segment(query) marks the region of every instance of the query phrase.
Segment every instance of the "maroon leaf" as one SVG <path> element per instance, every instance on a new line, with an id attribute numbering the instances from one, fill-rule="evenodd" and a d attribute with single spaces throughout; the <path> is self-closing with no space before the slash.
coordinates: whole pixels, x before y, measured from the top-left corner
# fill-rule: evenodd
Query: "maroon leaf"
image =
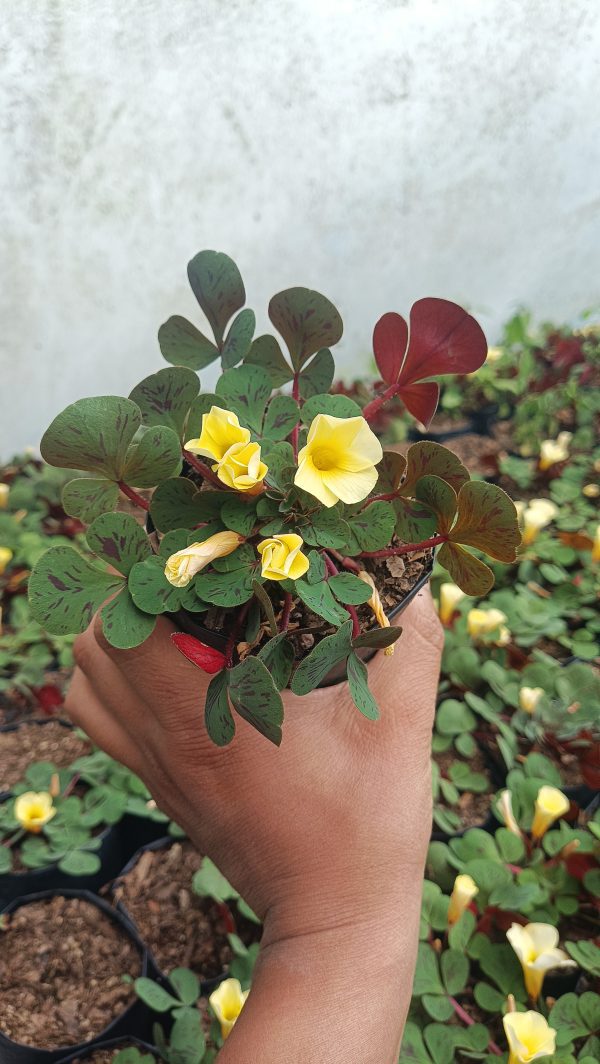
<path id="1" fill-rule="evenodd" d="M 408 336 L 408 327 L 406 321 L 398 314 L 394 312 L 388 312 L 381 317 L 375 326 L 373 336 L 373 347 L 376 363 L 383 379 L 387 385 L 395 383 L 399 377 L 406 351 Z"/>
<path id="2" fill-rule="evenodd" d="M 194 637 L 183 633 L 174 633 L 171 637 L 172 641 L 179 651 L 192 663 L 207 673 L 212 674 L 219 672 L 225 667 L 225 655 L 221 652 L 206 645 Z"/>
<path id="3" fill-rule="evenodd" d="M 463 308 L 450 301 L 434 298 L 424 298 L 414 304 L 410 313 L 410 342 L 401 373 L 401 381 L 403 386 L 426 378 L 443 374 L 465 374 L 477 369 L 484 363 L 487 353 L 487 342 L 480 326 Z"/>
<path id="4" fill-rule="evenodd" d="M 436 411 L 439 398 L 439 386 L 434 381 L 424 383 L 416 383 L 400 387 L 398 393 L 408 411 L 427 428 L 431 421 Z"/>
<path id="5" fill-rule="evenodd" d="M 458 518 L 449 536 L 452 542 L 471 546 L 481 550 L 497 560 L 507 563 L 515 562 L 517 548 L 521 542 L 517 513 L 514 504 L 507 494 L 497 485 L 470 481 L 462 486 L 458 495 Z"/>
<path id="6" fill-rule="evenodd" d="M 458 493 L 463 484 L 470 480 L 469 472 L 452 451 L 445 447 L 432 441 L 421 441 L 412 445 L 408 450 L 406 458 L 406 476 L 401 488 L 401 493 L 406 496 L 412 496 L 418 480 L 423 476 L 434 475 L 441 478 Z"/>
<path id="7" fill-rule="evenodd" d="M 448 542 L 443 544 L 438 553 L 437 560 L 447 570 L 454 581 L 466 595 L 477 596 L 486 595 L 494 585 L 494 575 L 490 568 L 482 561 L 455 543 Z"/>

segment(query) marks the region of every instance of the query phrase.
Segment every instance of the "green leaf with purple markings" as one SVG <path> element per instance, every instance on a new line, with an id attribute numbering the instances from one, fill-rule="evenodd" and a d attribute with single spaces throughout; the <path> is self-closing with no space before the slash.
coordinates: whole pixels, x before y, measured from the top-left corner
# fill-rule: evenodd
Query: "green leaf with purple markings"
<path id="1" fill-rule="evenodd" d="M 116 509 L 119 496 L 119 490 L 116 482 L 102 478 L 95 478 L 81 477 L 68 482 L 63 489 L 62 496 L 63 507 L 66 513 L 85 522 L 89 522 L 102 513 Z"/>
<path id="2" fill-rule="evenodd" d="M 483 482 L 469 482 L 460 489 L 458 496 L 458 514 L 456 522 L 450 533 L 450 540 L 454 543 L 468 545 L 481 550 L 498 560 L 507 563 L 513 562 L 516 557 L 516 551 L 521 542 L 517 513 L 514 503 L 504 491 L 496 485 Z"/>
<path id="3" fill-rule="evenodd" d="M 197 374 L 188 369 L 180 366 L 164 368 L 142 380 L 131 392 L 129 398 L 138 405 L 142 415 L 143 424 L 147 426 L 167 426 L 177 434 L 180 440 L 184 439 L 186 423 L 191 406 L 199 391 L 199 382 Z"/>
<path id="4" fill-rule="evenodd" d="M 87 541 L 91 551 L 108 564 L 114 567 L 124 576 L 128 576 L 134 564 L 150 556 L 152 552 L 147 534 L 131 514 L 116 512 L 102 514 L 93 522 L 86 534 Z"/>
<path id="5" fill-rule="evenodd" d="M 141 644 L 151 635 L 156 623 L 156 616 L 140 610 L 134 603 L 128 589 L 124 588 L 102 608 L 101 613 L 103 634 L 108 642 L 117 649 L 131 649 Z"/>
<path id="6" fill-rule="evenodd" d="M 279 633 L 269 640 L 259 652 L 258 657 L 266 666 L 278 690 L 282 690 L 287 687 L 293 666 L 294 660 L 294 649 L 285 633 Z"/>
<path id="7" fill-rule="evenodd" d="M 95 613 L 111 594 L 123 588 L 123 578 L 93 565 L 71 546 L 57 546 L 49 549 L 35 565 L 29 580 L 29 598 L 32 615 L 49 633 L 62 635 L 83 632 L 91 621 Z"/>
<path id="8" fill-rule="evenodd" d="M 229 703 L 228 694 L 228 674 L 226 670 L 222 670 L 211 679 L 207 692 L 205 706 L 205 725 L 209 736 L 216 745 L 222 747 L 231 742 L 235 733 L 235 724 Z"/>
<path id="9" fill-rule="evenodd" d="M 442 545 L 437 554 L 437 560 L 448 572 L 454 581 L 467 595 L 476 596 L 486 595 L 494 585 L 494 575 L 490 568 L 483 562 L 457 544 L 448 542 Z"/>
<path id="10" fill-rule="evenodd" d="M 300 414 L 298 403 L 291 396 L 277 395 L 270 401 L 265 415 L 263 429 L 263 436 L 274 441 L 284 440 L 292 431 L 299 420 Z"/>
<path id="11" fill-rule="evenodd" d="M 366 665 L 353 650 L 347 659 L 347 674 L 350 693 L 355 705 L 364 716 L 371 720 L 376 720 L 380 717 L 377 705 L 368 685 L 368 671 Z"/>
<path id="12" fill-rule="evenodd" d="M 138 609 L 147 614 L 157 615 L 162 613 L 175 611 L 180 607 L 183 596 L 188 589 L 175 587 L 168 581 L 164 573 L 166 559 L 152 555 L 143 561 L 138 562 L 132 566 L 128 579 L 128 588 L 134 603 Z"/>
<path id="13" fill-rule="evenodd" d="M 314 395 L 328 393 L 333 383 L 335 372 L 335 364 L 331 351 L 327 348 L 322 348 L 302 371 L 299 377 L 299 389 L 302 399 L 307 400 Z"/>
<path id="14" fill-rule="evenodd" d="M 351 650 L 352 628 L 352 621 L 349 619 L 333 634 L 322 639 L 301 662 L 295 672 L 291 682 L 291 690 L 296 694 L 301 695 L 308 694 L 320 684 L 330 670 L 339 662 L 346 659 Z"/>
<path id="15" fill-rule="evenodd" d="M 224 372 L 217 382 L 216 390 L 221 406 L 236 413 L 241 422 L 260 435 L 266 405 L 271 395 L 272 386 L 268 377 L 259 367 L 246 364 Z"/>
<path id="16" fill-rule="evenodd" d="M 163 481 L 156 489 L 152 497 L 150 511 L 154 524 L 159 531 L 164 532 L 182 528 L 192 529 L 199 524 L 212 521 L 217 518 L 224 500 L 224 493 L 218 492 L 200 491 L 192 481 L 184 477 L 174 477 Z"/>
<path id="17" fill-rule="evenodd" d="M 235 313 L 243 307 L 246 298 L 243 282 L 237 266 L 226 254 L 210 250 L 204 250 L 197 254 L 188 264 L 188 278 L 195 296 L 212 328 L 217 346 L 221 348 L 226 326 Z"/>
<path id="18" fill-rule="evenodd" d="M 222 352 L 221 364 L 224 370 L 234 367 L 245 358 L 250 349 L 256 324 L 255 313 L 250 309 L 243 309 L 233 321 L 226 337 Z"/>
<path id="19" fill-rule="evenodd" d="M 294 373 L 284 357 L 277 339 L 269 334 L 264 334 L 254 339 L 248 353 L 244 359 L 245 364 L 257 365 L 267 373 L 273 388 L 279 388 L 293 379 Z"/>
<path id="20" fill-rule="evenodd" d="M 81 469 L 115 481 L 123 479 L 127 453 L 133 439 L 141 424 L 141 413 L 136 404 L 125 398 L 114 396 L 102 396 L 82 399 L 70 405 L 55 418 L 44 434 L 40 445 L 42 456 L 49 464 L 63 468 Z"/>
<path id="21" fill-rule="evenodd" d="M 121 479 L 129 485 L 140 488 L 148 488 L 156 486 L 164 480 L 175 476 L 180 472 L 182 463 L 180 441 L 176 433 L 170 427 L 158 425 L 141 429 L 128 450 Z"/>
<path id="22" fill-rule="evenodd" d="M 452 526 L 457 510 L 457 496 L 453 488 L 445 481 L 438 476 L 432 475 L 427 475 L 420 478 L 417 482 L 415 492 L 417 499 L 428 507 L 436 515 L 436 529 L 439 534 L 447 534 Z"/>
<path id="23" fill-rule="evenodd" d="M 317 292 L 301 287 L 294 287 L 274 295 L 269 304 L 269 318 L 284 340 L 288 348 L 294 368 L 298 371 L 310 357 L 322 348 L 329 348 L 340 340 L 343 330 L 342 320 L 334 305 L 324 296 Z"/>
<path id="24" fill-rule="evenodd" d="M 453 452 L 439 444 L 429 441 L 421 441 L 412 445 L 408 450 L 406 458 L 406 473 L 400 491 L 403 496 L 414 497 L 416 486 L 420 479 L 425 476 L 433 475 L 443 480 L 458 493 L 463 484 L 467 483 L 470 478 L 469 472 Z"/>
<path id="25" fill-rule="evenodd" d="M 218 347 L 190 322 L 185 317 L 175 315 L 171 317 L 161 325 L 158 334 L 159 345 L 163 356 L 166 361 L 175 366 L 182 366 L 194 371 L 198 371 L 209 365 L 219 357 Z"/>
<path id="26" fill-rule="evenodd" d="M 263 661 L 256 657 L 249 656 L 229 671 L 229 697 L 235 709 L 245 720 L 276 745 L 280 745 L 282 736 L 281 727 L 283 720 L 283 702 L 272 677 Z"/>

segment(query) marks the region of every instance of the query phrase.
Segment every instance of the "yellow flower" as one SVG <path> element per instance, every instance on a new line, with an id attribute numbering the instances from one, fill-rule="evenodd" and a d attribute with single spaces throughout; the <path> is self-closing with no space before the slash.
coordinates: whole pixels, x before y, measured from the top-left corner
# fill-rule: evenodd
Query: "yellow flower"
<path id="1" fill-rule="evenodd" d="M 46 792 L 25 792 L 16 798 L 14 805 L 14 816 L 23 829 L 35 834 L 40 833 L 43 828 L 55 815 L 57 810 L 53 806 L 52 796 Z"/>
<path id="2" fill-rule="evenodd" d="M 5 509 L 7 506 L 10 489 L 8 485 L 4 483 L 0 483 L 0 509 Z"/>
<path id="3" fill-rule="evenodd" d="M 467 613 L 467 627 L 469 634 L 473 639 L 479 640 L 497 631 L 497 637 L 489 641 L 498 646 L 503 646 L 510 642 L 510 631 L 506 625 L 507 617 L 501 610 L 494 608 L 487 609 L 473 608 Z"/>
<path id="4" fill-rule="evenodd" d="M 194 576 L 215 559 L 229 555 L 244 541 L 244 537 L 234 531 L 224 531 L 215 534 L 204 541 L 199 543 L 194 543 L 170 556 L 167 561 L 164 572 L 168 581 L 175 587 L 185 587 L 190 583 Z"/>
<path id="5" fill-rule="evenodd" d="M 541 1014 L 534 1011 L 507 1013 L 503 1018 L 503 1025 L 509 1047 L 509 1057 L 508 1064 L 530 1064 L 534 1061 L 554 1054 L 555 1048 L 556 1031 L 548 1025 L 547 1021 Z"/>
<path id="6" fill-rule="evenodd" d="M 531 687 L 523 686 L 519 692 L 519 707 L 525 712 L 532 715 L 534 714 L 540 701 L 544 696 L 545 693 L 543 687 Z"/>
<path id="7" fill-rule="evenodd" d="M 503 353 L 502 349 L 499 347 L 489 347 L 486 358 L 486 362 L 493 364 L 498 361 L 502 357 Z"/>
<path id="8" fill-rule="evenodd" d="M 535 804 L 535 812 L 531 832 L 534 839 L 540 839 L 556 820 L 568 812 L 570 805 L 569 799 L 558 789 L 544 784 L 539 790 Z"/>
<path id="9" fill-rule="evenodd" d="M 592 555 L 591 553 L 592 563 L 600 562 L 600 523 L 596 528 L 592 548 Z"/>
<path id="10" fill-rule="evenodd" d="M 524 927 L 514 922 L 506 935 L 522 966 L 525 984 L 529 996 L 535 1001 L 540 996 L 546 972 L 554 968 L 575 967 L 575 962 L 571 960 L 565 952 L 558 948 L 559 934 L 558 930 L 550 924 L 538 923 L 530 923 Z"/>
<path id="11" fill-rule="evenodd" d="M 558 508 L 552 501 L 545 499 L 533 499 L 524 509 L 522 515 L 522 523 L 523 527 L 522 536 L 522 545 L 527 546 L 534 542 L 538 535 L 540 530 L 548 525 L 558 514 Z"/>
<path id="12" fill-rule="evenodd" d="M 240 426 L 237 414 L 213 405 L 209 412 L 203 415 L 200 438 L 188 441 L 184 448 L 192 453 L 210 458 L 217 462 L 221 461 L 230 447 L 236 444 L 247 444 L 250 440 L 250 431 Z"/>
<path id="13" fill-rule="evenodd" d="M 228 978 L 221 983 L 209 998 L 210 1005 L 221 1027 L 221 1033 L 224 1040 L 227 1038 L 240 1014 L 250 991 L 242 991 L 240 982 L 233 978 Z"/>
<path id="14" fill-rule="evenodd" d="M 289 533 L 275 536 L 262 541 L 256 546 L 262 560 L 262 576 L 270 580 L 298 579 L 306 573 L 309 567 L 309 559 L 300 551 L 303 544 L 302 537 L 294 533 Z"/>
<path id="15" fill-rule="evenodd" d="M 358 573 L 359 578 L 369 585 L 373 589 L 373 594 L 367 603 L 374 613 L 378 624 L 383 628 L 390 627 L 390 622 L 384 610 L 379 593 L 371 576 L 367 571 L 363 570 Z M 392 656 L 395 650 L 394 643 L 384 649 L 384 656 Z"/>
<path id="16" fill-rule="evenodd" d="M 586 498 L 598 498 L 600 495 L 600 485 L 593 483 L 589 483 L 583 486 L 582 492 Z M 0 491 L 2 486 L 0 484 Z"/>
<path id="17" fill-rule="evenodd" d="M 497 809 L 503 820 L 505 827 L 517 836 L 521 837 L 522 833 L 514 815 L 512 805 L 512 797 L 509 790 L 505 790 L 500 793 Z"/>
<path id="18" fill-rule="evenodd" d="M 542 471 L 546 470 L 557 463 L 562 462 L 567 460 L 569 456 L 569 445 L 572 438 L 572 433 L 565 431 L 559 433 L 556 440 L 543 440 L 540 447 L 539 467 Z"/>
<path id="19" fill-rule="evenodd" d="M 461 874 L 456 877 L 450 899 L 448 914 L 448 924 L 451 926 L 456 923 L 478 893 L 479 889 L 471 876 L 465 874 Z"/>
<path id="20" fill-rule="evenodd" d="M 13 552 L 9 548 L 0 546 L 0 576 L 4 573 L 8 565 L 13 557 Z"/>
<path id="21" fill-rule="evenodd" d="M 340 418 L 325 414 L 318 414 L 312 421 L 305 446 L 298 455 L 299 466 L 293 483 L 314 496 L 327 507 L 332 507 L 340 500 L 348 504 L 358 503 L 366 498 L 376 483 L 378 475 L 375 465 L 382 460 L 383 453 L 380 443 L 363 417 Z"/>
<path id="22" fill-rule="evenodd" d="M 438 611 L 441 622 L 446 626 L 451 623 L 457 604 L 466 594 L 455 584 L 451 582 L 445 582 L 440 585 L 439 596 L 439 604 Z"/>
<path id="23" fill-rule="evenodd" d="M 229 487 L 241 492 L 256 494 L 262 490 L 262 482 L 268 471 L 268 467 L 261 459 L 261 448 L 257 442 L 233 444 L 225 454 L 222 460 L 213 466 L 220 480 Z"/>

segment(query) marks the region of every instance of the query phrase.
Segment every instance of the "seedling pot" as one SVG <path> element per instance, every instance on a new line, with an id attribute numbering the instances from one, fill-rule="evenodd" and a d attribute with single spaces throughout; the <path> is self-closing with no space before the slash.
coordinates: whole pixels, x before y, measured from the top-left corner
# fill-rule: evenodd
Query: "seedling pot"
<path id="1" fill-rule="evenodd" d="M 478 408 L 470 414 L 470 419 L 473 433 L 484 436 L 489 436 L 497 420 L 497 416 L 499 411 L 499 404 L 492 402 Z"/>
<path id="2" fill-rule="evenodd" d="M 129 1037 L 125 1039 L 121 1038 L 114 1038 L 92 1045 L 81 1051 L 78 1050 L 61 1059 L 57 1064 L 75 1064 L 75 1062 L 88 1060 L 95 1053 L 102 1050 L 118 1050 L 133 1047 L 147 1053 L 153 1054 L 156 1060 L 160 1060 L 160 1056 L 156 1047 L 137 1038 L 133 1037 Z"/>
<path id="3" fill-rule="evenodd" d="M 490 808 L 482 821 L 451 833 L 447 832 L 436 826 L 432 827 L 431 841 L 437 841 L 446 842 L 454 838 L 463 837 L 467 831 L 475 829 L 483 830 L 492 835 L 500 825 Z M 479 749 L 482 755 L 489 773 L 491 782 L 494 788 L 499 789 L 503 787 L 506 781 L 507 770 L 505 765 L 496 761 L 491 755 L 486 745 L 476 740 Z M 489 797 L 491 802 L 491 793 Z"/>
<path id="4" fill-rule="evenodd" d="M 0 1031 L 0 1061 L 4 1064 L 56 1064 L 60 1061 L 71 1060 L 109 1041 L 126 1041 L 136 1037 L 142 1041 L 151 1037 L 153 1015 L 143 1001 L 137 999 L 92 1039 L 78 1044 L 49 1050 L 15 1042 Z M 110 905 L 88 890 L 44 890 L 16 899 L 3 908 L 1 915 L 8 915 L 24 905 L 30 904 L 60 895 L 69 898 L 77 898 L 97 908 L 117 925 L 124 935 L 133 942 L 141 958 L 141 975 L 148 976 L 148 959 L 146 947 L 133 927 Z"/>
<path id="5" fill-rule="evenodd" d="M 48 719 L 43 719 L 25 720 L 0 726 L 0 734 L 17 731 L 24 725 L 28 726 L 33 725 L 37 727 L 43 727 L 49 724 L 57 724 L 68 730 L 72 730 L 73 726 L 70 721 L 64 720 L 60 718 L 49 717 Z M 11 793 L 9 788 L 4 790 L 0 788 L 0 802 L 6 799 Z"/>

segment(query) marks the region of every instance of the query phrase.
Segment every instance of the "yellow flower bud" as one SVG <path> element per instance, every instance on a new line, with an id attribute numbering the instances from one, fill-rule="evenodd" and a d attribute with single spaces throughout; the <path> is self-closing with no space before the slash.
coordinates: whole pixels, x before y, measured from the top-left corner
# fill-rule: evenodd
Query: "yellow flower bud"
<path id="1" fill-rule="evenodd" d="M 8 485 L 4 483 L 0 483 L 0 509 L 4 509 L 7 507 L 10 490 Z"/>
<path id="2" fill-rule="evenodd" d="M 465 597 L 465 593 L 455 584 L 450 582 L 446 582 L 441 584 L 439 592 L 439 604 L 438 611 L 440 619 L 443 625 L 448 626 L 451 622 L 457 605 L 460 600 Z"/>
<path id="3" fill-rule="evenodd" d="M 586 498 L 594 499 L 600 497 L 600 486 L 596 483 L 590 483 L 583 486 L 582 492 Z"/>
<path id="4" fill-rule="evenodd" d="M 188 441 L 184 448 L 192 453 L 210 458 L 217 462 L 221 461 L 230 447 L 236 444 L 247 444 L 250 440 L 250 431 L 240 426 L 237 414 L 213 405 L 209 412 L 203 415 L 201 433 L 199 438 Z"/>
<path id="5" fill-rule="evenodd" d="M 327 507 L 332 507 L 340 500 L 348 504 L 355 504 L 365 499 L 376 484 L 378 474 L 375 466 L 384 457 L 381 445 L 363 417 L 340 418 L 325 414 L 318 414 L 313 420 L 309 429 L 306 446 L 301 449 L 298 457 L 299 465 L 294 481 L 297 486 L 314 496 Z"/>
<path id="6" fill-rule="evenodd" d="M 456 923 L 478 893 L 479 889 L 471 876 L 465 874 L 461 874 L 456 877 L 450 899 L 448 914 L 448 925 L 451 926 Z"/>
<path id="7" fill-rule="evenodd" d="M 197 574 L 215 559 L 229 555 L 244 541 L 244 537 L 234 531 L 224 531 L 215 534 L 201 543 L 194 543 L 170 556 L 167 561 L 164 572 L 167 579 L 174 587 L 186 587 Z"/>
<path id="8" fill-rule="evenodd" d="M 46 792 L 25 792 L 16 798 L 14 805 L 14 814 L 15 818 L 23 829 L 34 834 L 39 834 L 47 823 L 55 816 L 57 811 L 53 805 L 52 796 Z"/>
<path id="9" fill-rule="evenodd" d="M 378 624 L 383 628 L 390 627 L 390 622 L 384 610 L 379 593 L 371 576 L 367 571 L 363 570 L 357 574 L 361 580 L 369 585 L 373 590 L 373 594 L 367 603 L 374 613 Z M 384 656 L 392 656 L 396 647 L 392 644 L 384 649 Z"/>
<path id="10" fill-rule="evenodd" d="M 268 471 L 268 467 L 261 459 L 261 449 L 258 443 L 253 442 L 245 444 L 241 443 L 232 445 L 218 464 L 212 466 L 220 480 L 229 487 L 241 492 L 256 494 L 262 491 L 262 483 Z"/>
<path id="11" fill-rule="evenodd" d="M 512 805 L 512 797 L 509 790 L 505 790 L 500 793 L 497 809 L 503 821 L 506 828 L 517 836 L 521 837 L 522 833 L 514 815 Z"/>
<path id="12" fill-rule="evenodd" d="M 538 463 L 540 470 L 544 471 L 556 464 L 567 460 L 569 456 L 569 445 L 572 438 L 572 433 L 565 431 L 560 432 L 556 440 L 543 440 L 540 447 L 540 455 Z"/>
<path id="13" fill-rule="evenodd" d="M 574 967 L 575 964 L 564 951 L 558 948 L 559 931 L 551 925 L 542 923 L 531 923 L 524 927 L 514 922 L 507 933 L 507 937 L 521 964 L 526 988 L 529 995 L 534 1001 L 540 996 L 545 975 L 548 970 L 559 968 Z"/>
<path id="14" fill-rule="evenodd" d="M 306 573 L 309 567 L 309 559 L 300 551 L 303 544 L 302 537 L 294 533 L 289 533 L 275 536 L 261 541 L 257 546 L 257 551 L 261 556 L 262 562 L 261 571 L 264 578 L 273 580 L 298 579 Z"/>
<path id="15" fill-rule="evenodd" d="M 533 1061 L 553 1055 L 555 1051 L 556 1041 L 556 1031 L 548 1025 L 547 1021 L 541 1014 L 534 1011 L 526 1012 L 509 1012 L 503 1018 L 503 1025 L 509 1047 L 509 1055 L 508 1064 L 532 1064 Z"/>
<path id="16" fill-rule="evenodd" d="M 8 565 L 13 557 L 13 552 L 9 548 L 0 546 L 0 576 L 4 573 Z"/>
<path id="17" fill-rule="evenodd" d="M 533 838 L 540 839 L 554 822 L 568 812 L 570 805 L 569 799 L 557 788 L 545 785 L 539 789 L 535 804 L 535 812 L 531 831 Z"/>
<path id="18" fill-rule="evenodd" d="M 600 562 L 600 523 L 596 528 L 592 548 L 591 558 L 593 563 Z"/>
<path id="19" fill-rule="evenodd" d="M 533 499 L 524 509 L 522 515 L 522 545 L 527 546 L 534 542 L 542 528 L 546 527 L 558 514 L 558 508 L 554 503 L 549 500 L 543 499 Z"/>
<path id="20" fill-rule="evenodd" d="M 474 639 L 487 641 L 486 637 L 497 631 L 496 638 L 488 640 L 498 646 L 503 646 L 510 642 L 510 632 L 506 625 L 507 617 L 501 610 L 494 608 L 487 609 L 473 608 L 467 613 L 467 628 L 470 636 Z"/>
<path id="21" fill-rule="evenodd" d="M 250 991 L 242 991 L 240 982 L 236 979 L 230 978 L 223 981 L 209 997 L 209 1003 L 221 1027 L 221 1033 L 224 1040 L 227 1038 L 240 1014 Z"/>
<path id="22" fill-rule="evenodd" d="M 519 694 L 519 705 L 522 710 L 527 713 L 533 715 L 545 693 L 543 687 L 529 687 L 525 686 L 520 689 Z"/>

